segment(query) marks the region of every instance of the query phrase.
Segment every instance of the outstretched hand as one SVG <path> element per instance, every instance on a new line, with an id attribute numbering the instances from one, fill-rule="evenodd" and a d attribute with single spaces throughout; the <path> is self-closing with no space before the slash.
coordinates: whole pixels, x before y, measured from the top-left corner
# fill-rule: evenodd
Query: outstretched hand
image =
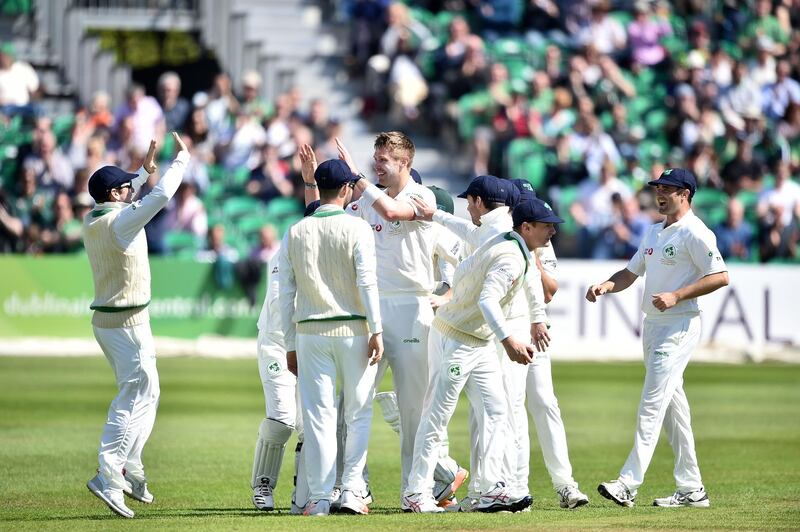
<path id="1" fill-rule="evenodd" d="M 143 163 L 143 167 L 148 174 L 151 175 L 156 173 L 158 168 L 155 162 L 156 152 L 157 147 L 156 144 L 156 140 L 152 139 L 150 143 L 145 159 Z"/>
<path id="2" fill-rule="evenodd" d="M 303 144 L 298 151 L 301 162 L 301 170 L 302 178 L 305 183 L 315 183 L 315 179 L 314 174 L 318 165 L 313 148 L 308 144 Z"/>
<path id="3" fill-rule="evenodd" d="M 188 154 L 188 148 L 178 132 L 173 131 L 172 134 L 176 144 L 179 152 L 187 152 Z"/>
<path id="4" fill-rule="evenodd" d="M 437 209 L 435 205 L 431 206 L 416 197 L 412 196 L 410 198 L 414 205 L 415 211 L 415 218 L 419 220 L 431 221 L 433 220 L 433 216 Z"/>
<path id="5" fill-rule="evenodd" d="M 340 139 L 337 137 L 335 141 L 339 154 L 339 158 L 348 164 L 352 173 L 356 175 L 360 173 L 352 157 Z"/>

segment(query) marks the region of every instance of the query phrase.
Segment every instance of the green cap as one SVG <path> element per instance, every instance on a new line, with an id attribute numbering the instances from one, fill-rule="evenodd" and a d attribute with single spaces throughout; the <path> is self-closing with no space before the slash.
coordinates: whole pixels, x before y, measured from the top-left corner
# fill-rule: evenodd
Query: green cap
<path id="1" fill-rule="evenodd" d="M 434 185 L 427 186 L 433 193 L 435 197 L 436 201 L 437 209 L 444 211 L 450 214 L 454 214 L 454 203 L 452 198 L 450 194 L 445 190 L 441 188 Z"/>
<path id="2" fill-rule="evenodd" d="M 1 53 L 14 57 L 16 56 L 16 51 L 14 46 L 12 42 L 3 42 L 0 46 L 0 53 Z"/>

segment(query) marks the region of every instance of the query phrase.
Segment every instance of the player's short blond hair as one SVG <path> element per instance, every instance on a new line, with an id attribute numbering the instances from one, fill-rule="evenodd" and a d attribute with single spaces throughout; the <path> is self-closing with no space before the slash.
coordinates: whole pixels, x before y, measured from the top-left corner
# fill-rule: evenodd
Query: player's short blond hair
<path id="1" fill-rule="evenodd" d="M 393 155 L 400 156 L 406 156 L 409 160 L 409 165 L 413 162 L 415 151 L 415 147 L 411 139 L 404 133 L 397 131 L 381 132 L 376 138 L 374 145 L 374 150 L 385 148 L 389 150 Z"/>

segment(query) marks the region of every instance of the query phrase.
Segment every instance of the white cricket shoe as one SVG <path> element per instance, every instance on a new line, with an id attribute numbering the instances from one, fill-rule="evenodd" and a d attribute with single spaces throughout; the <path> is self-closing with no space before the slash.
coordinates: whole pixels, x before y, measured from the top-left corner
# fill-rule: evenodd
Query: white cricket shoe
<path id="1" fill-rule="evenodd" d="M 662 507 L 710 507 L 710 501 L 704 488 L 702 486 L 700 489 L 688 492 L 681 492 L 677 491 L 669 497 L 661 498 L 656 498 L 653 502 L 653 506 Z"/>
<path id="2" fill-rule="evenodd" d="M 154 501 L 154 497 L 151 492 L 149 492 L 146 481 L 140 481 L 125 473 L 124 477 L 126 485 L 123 489 L 124 494 L 144 504 L 150 504 Z"/>
<path id="3" fill-rule="evenodd" d="M 635 504 L 636 491 L 632 491 L 619 479 L 602 483 L 598 487 L 598 492 L 604 497 L 612 501 L 621 506 L 628 507 L 633 507 Z"/>
<path id="4" fill-rule="evenodd" d="M 270 511 L 274 510 L 274 499 L 271 485 L 269 484 L 269 480 L 265 477 L 259 477 L 259 484 L 253 488 L 252 502 L 257 509 L 263 511 Z"/>
<path id="5" fill-rule="evenodd" d="M 369 513 L 367 498 L 359 493 L 349 490 L 343 490 L 339 502 L 339 512 L 343 513 L 364 515 Z"/>
<path id="6" fill-rule="evenodd" d="M 129 518 L 134 518 L 134 512 L 126 506 L 123 493 L 121 489 L 110 488 L 98 473 L 98 474 L 87 482 L 87 487 L 89 491 L 105 503 L 113 512 L 122 517 Z"/>
<path id="7" fill-rule="evenodd" d="M 304 511 L 302 515 L 309 516 L 326 516 L 330 514 L 330 501 L 326 499 L 319 499 L 321 500 L 313 501 L 309 502 Z"/>
<path id="8" fill-rule="evenodd" d="M 440 513 L 445 511 L 444 509 L 438 506 L 436 500 L 430 495 L 426 496 L 422 494 L 417 493 L 410 495 L 404 495 L 402 499 L 402 508 L 403 512 L 423 513 Z"/>
<path id="9" fill-rule="evenodd" d="M 576 508 L 588 504 L 589 500 L 588 496 L 580 491 L 577 486 L 567 485 L 556 491 L 559 497 L 559 499 L 561 508 L 575 509 Z"/>
<path id="10" fill-rule="evenodd" d="M 528 495 L 517 496 L 512 494 L 510 489 L 501 480 L 489 491 L 481 494 L 477 502 L 473 507 L 474 511 L 490 513 L 505 511 L 514 512 L 518 512 L 531 505 L 533 499 Z"/>

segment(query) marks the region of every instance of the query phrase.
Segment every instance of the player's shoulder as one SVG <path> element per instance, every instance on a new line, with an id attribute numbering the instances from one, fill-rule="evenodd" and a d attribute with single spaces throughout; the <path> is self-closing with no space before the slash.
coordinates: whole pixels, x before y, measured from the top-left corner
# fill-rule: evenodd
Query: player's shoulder
<path id="1" fill-rule="evenodd" d="M 412 181 L 402 190 L 402 195 L 405 197 L 416 197 L 428 204 L 435 204 L 436 201 L 434 193 L 427 187 Z"/>

